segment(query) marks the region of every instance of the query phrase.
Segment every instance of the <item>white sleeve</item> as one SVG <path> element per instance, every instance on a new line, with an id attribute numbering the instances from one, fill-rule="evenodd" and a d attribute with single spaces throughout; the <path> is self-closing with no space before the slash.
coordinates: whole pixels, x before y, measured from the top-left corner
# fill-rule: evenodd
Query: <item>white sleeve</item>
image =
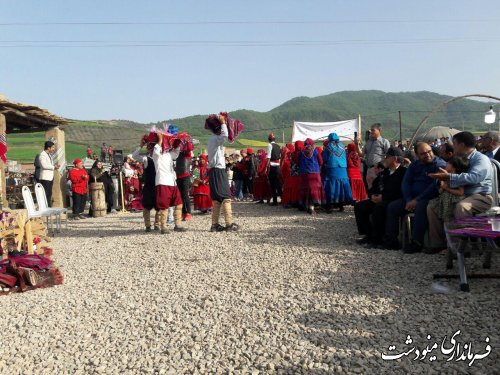
<path id="1" fill-rule="evenodd" d="M 228 129 L 226 124 L 222 124 L 221 129 L 221 134 L 217 136 L 217 145 L 222 146 L 225 141 L 228 137 Z"/>
<path id="2" fill-rule="evenodd" d="M 143 157 L 142 160 L 143 167 L 146 168 L 148 167 L 148 159 L 147 157 Z"/>
<path id="3" fill-rule="evenodd" d="M 156 163 L 158 159 L 161 155 L 161 146 L 158 144 L 157 143 L 154 147 L 152 156 L 154 161 Z"/>
<path id="4" fill-rule="evenodd" d="M 271 159 L 272 148 L 272 144 L 270 144 L 272 143 L 268 144 L 266 151 L 266 159 Z"/>

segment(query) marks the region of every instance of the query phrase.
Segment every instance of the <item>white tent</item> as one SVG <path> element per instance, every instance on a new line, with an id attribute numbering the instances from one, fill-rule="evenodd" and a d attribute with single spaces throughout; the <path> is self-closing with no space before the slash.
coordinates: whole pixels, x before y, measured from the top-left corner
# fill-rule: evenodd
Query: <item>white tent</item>
<path id="1" fill-rule="evenodd" d="M 357 118 L 352 120 L 349 120 L 333 122 L 294 122 L 292 136 L 292 142 L 299 140 L 303 141 L 307 138 L 311 138 L 315 141 L 320 141 L 326 139 L 330 133 L 336 132 L 341 141 L 352 141 L 354 137 L 354 133 L 359 131 L 359 122 Z"/>

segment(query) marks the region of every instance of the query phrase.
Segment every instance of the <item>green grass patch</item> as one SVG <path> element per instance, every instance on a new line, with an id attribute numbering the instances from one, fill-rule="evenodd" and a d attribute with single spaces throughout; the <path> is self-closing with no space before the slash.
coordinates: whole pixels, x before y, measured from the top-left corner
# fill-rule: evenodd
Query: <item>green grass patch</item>
<path id="1" fill-rule="evenodd" d="M 244 146 L 249 146 L 258 147 L 267 146 L 268 144 L 268 142 L 264 142 L 255 140 L 245 139 L 237 139 L 236 143 L 238 143 Z"/>

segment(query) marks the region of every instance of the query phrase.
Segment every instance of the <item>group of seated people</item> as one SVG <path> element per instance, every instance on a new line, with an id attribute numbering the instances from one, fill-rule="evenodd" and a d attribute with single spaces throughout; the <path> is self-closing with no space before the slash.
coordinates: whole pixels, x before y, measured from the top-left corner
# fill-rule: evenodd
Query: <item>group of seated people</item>
<path id="1" fill-rule="evenodd" d="M 500 159 L 499 146 L 499 132 L 488 132 L 478 142 L 472 133 L 465 131 L 453 135 L 451 143 L 442 142 L 433 152 L 432 146 L 424 142 L 417 143 L 414 147 L 416 158 L 407 168 L 403 164 L 403 153 L 399 148 L 390 147 L 385 155 L 384 168 L 376 178 L 368 192 L 368 199 L 356 203 L 354 208 L 357 227 L 359 234 L 364 236 L 356 241 L 370 248 L 397 250 L 403 245 L 399 242 L 400 219 L 409 214 L 413 214 L 413 222 L 411 240 L 402 250 L 406 253 L 422 252 L 429 254 L 437 253 L 447 248 L 444 229 L 444 224 L 463 217 L 476 215 L 484 212 L 491 208 L 493 201 L 492 183 L 493 169 L 490 159 Z M 425 234 L 428 233 L 428 241 L 424 247 Z"/>

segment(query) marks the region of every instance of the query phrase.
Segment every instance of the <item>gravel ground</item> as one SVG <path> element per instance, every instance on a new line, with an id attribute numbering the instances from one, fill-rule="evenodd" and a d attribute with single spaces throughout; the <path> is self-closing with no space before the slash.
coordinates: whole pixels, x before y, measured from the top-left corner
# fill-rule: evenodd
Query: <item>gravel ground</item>
<path id="1" fill-rule="evenodd" d="M 445 294 L 435 293 L 431 287 L 433 273 L 445 271 L 445 258 L 439 255 L 405 255 L 401 252 L 364 249 L 352 242 L 357 236 L 352 209 L 330 215 L 307 216 L 296 211 L 247 203 L 233 204 L 236 221 L 243 227 L 240 233 L 209 233 L 210 217 L 197 215 L 187 225 L 190 232 L 161 235 L 156 232 L 144 233 L 141 214 L 116 214 L 101 218 L 70 223 L 69 230 L 54 239 L 54 258 L 64 273 L 65 285 L 0 298 L 1 321 L 0 372 L 4 374 L 49 374 L 224 373 L 247 374 L 299 373 L 310 374 L 359 373 L 374 374 L 498 374 L 500 370 L 499 342 L 500 320 L 499 279 L 471 280 L 471 293 L 458 292 L 458 280 L 442 282 L 452 290 Z M 461 345 L 472 342 L 472 353 L 485 354 L 486 337 L 490 337 L 491 355 L 468 366 L 468 361 L 448 361 L 438 348 L 433 353 L 438 358 L 414 361 L 414 354 L 392 361 L 381 360 L 382 352 L 389 353 L 388 345 L 396 345 L 396 354 L 417 346 L 420 350 L 437 341 L 439 346 L 445 335 L 449 338 L 458 330 L 462 332 L 456 339 Z M 479 269 L 480 259 L 469 259 L 469 270 Z M 500 272 L 498 256 L 491 272 Z M 405 345 L 406 335 L 411 335 L 413 343 Z"/>

